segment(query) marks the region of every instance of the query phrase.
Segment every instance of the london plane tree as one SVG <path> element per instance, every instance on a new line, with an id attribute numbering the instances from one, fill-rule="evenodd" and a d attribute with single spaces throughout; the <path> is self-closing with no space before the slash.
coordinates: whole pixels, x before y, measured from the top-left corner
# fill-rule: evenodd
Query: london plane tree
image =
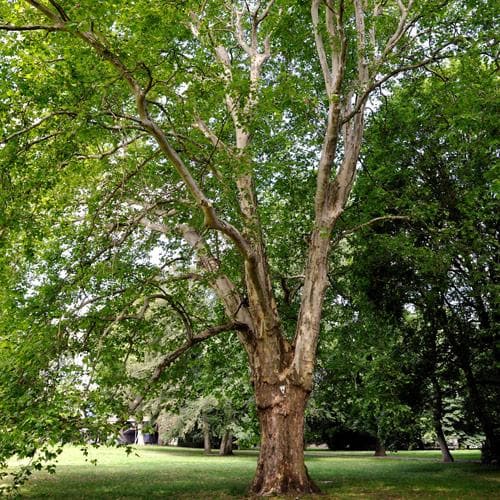
<path id="1" fill-rule="evenodd" d="M 482 2 L 419 0 L 269 0 L 219 1 L 1 0 L 1 47 L 2 267 L 4 283 L 2 332 L 21 357 L 30 351 L 32 361 L 15 363 L 5 350 L 2 360 L 10 386 L 4 397 L 25 395 L 27 412 L 49 400 L 49 392 L 72 379 L 70 369 L 86 371 L 88 398 L 111 380 L 120 385 L 118 364 L 147 346 L 145 322 L 164 352 L 149 372 L 148 388 L 184 353 L 205 340 L 233 331 L 247 354 L 261 429 L 260 456 L 251 492 L 258 495 L 317 491 L 304 466 L 303 443 L 304 410 L 312 388 L 332 234 L 347 204 L 355 178 L 367 110 L 377 89 L 402 73 L 425 68 L 451 55 L 470 34 L 463 25 L 480 11 Z M 78 417 L 55 416 L 51 426 L 65 436 Z M 146 394 L 146 385 L 129 407 L 137 410 Z M 37 386 L 43 387 L 37 395 L 26 396 L 26 385 Z M 36 444 L 44 433 L 37 426 L 29 440 Z M 96 416 L 102 409 L 95 401 L 89 411 Z M 176 327 L 166 327 L 166 309 Z M 9 416 L 0 425 L 14 428 Z M 202 319 L 200 312 L 207 302 L 211 305 Z"/>

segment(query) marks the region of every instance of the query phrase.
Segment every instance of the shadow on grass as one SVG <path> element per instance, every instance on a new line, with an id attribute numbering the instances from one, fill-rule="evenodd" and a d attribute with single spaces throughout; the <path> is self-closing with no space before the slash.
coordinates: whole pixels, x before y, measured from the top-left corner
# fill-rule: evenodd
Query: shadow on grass
<path id="1" fill-rule="evenodd" d="M 257 450 L 234 450 L 232 455 L 227 455 L 223 456 L 219 455 L 218 450 L 215 449 L 208 455 L 204 453 L 203 449 L 196 449 L 168 446 L 157 446 L 153 445 L 135 449 L 135 450 L 139 455 L 143 452 L 181 458 L 211 458 L 230 459 L 234 457 L 243 458 L 248 458 L 252 460 L 256 460 L 260 451 Z"/>
<path id="2" fill-rule="evenodd" d="M 146 446 L 136 449 L 138 456 L 126 457 L 122 450 L 102 449 L 98 451 L 100 463 L 97 467 L 86 463 L 76 461 L 76 451 L 71 449 L 63 454 L 55 477 L 44 473 L 36 474 L 32 482 L 23 488 L 20 498 L 53 499 L 138 499 L 157 498 L 180 499 L 216 499 L 245 498 L 255 470 L 257 454 L 256 450 L 237 451 L 233 457 L 221 457 L 216 454 L 205 456 L 203 450 L 171 447 Z M 310 474 L 325 494 L 321 497 L 313 496 L 306 498 L 356 499 L 360 498 L 393 499 L 419 499 L 426 498 L 500 500 L 500 469 L 469 463 L 444 464 L 431 460 L 390 460 L 373 458 L 369 452 L 365 455 L 341 453 L 331 457 L 329 453 L 307 452 L 307 463 Z"/>

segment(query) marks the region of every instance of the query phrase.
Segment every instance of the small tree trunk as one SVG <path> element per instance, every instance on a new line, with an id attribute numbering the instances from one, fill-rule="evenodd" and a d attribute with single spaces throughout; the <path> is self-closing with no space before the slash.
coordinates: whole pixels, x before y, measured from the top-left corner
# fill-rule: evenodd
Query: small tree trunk
<path id="1" fill-rule="evenodd" d="M 378 438 L 377 437 L 376 442 L 374 456 L 379 457 L 383 457 L 387 456 L 386 450 L 384 445 L 382 441 Z"/>
<path id="2" fill-rule="evenodd" d="M 464 342 L 459 344 L 452 334 L 448 334 L 448 338 L 452 346 L 459 361 L 460 366 L 465 376 L 468 391 L 470 398 L 474 405 L 474 410 L 478 419 L 481 424 L 485 437 L 485 441 L 482 446 L 481 461 L 485 464 L 498 464 L 500 461 L 500 435 L 494 422 L 494 417 L 479 388 L 474 374 L 472 368 L 470 359 L 471 357 L 469 346 Z"/>
<path id="3" fill-rule="evenodd" d="M 204 453 L 208 455 L 209 454 L 211 453 L 211 449 L 210 428 L 208 420 L 208 419 L 205 413 L 204 413 L 202 418 L 203 418 L 202 426 L 204 442 Z"/>
<path id="4" fill-rule="evenodd" d="M 437 377 L 433 377 L 432 382 L 434 388 L 435 398 L 434 396 L 433 414 L 434 426 L 436 434 L 436 438 L 442 454 L 442 462 L 447 463 L 455 462 L 447 444 L 442 425 L 442 417 L 444 413 L 442 392 Z"/>
<path id="5" fill-rule="evenodd" d="M 233 455 L 232 440 L 233 437 L 231 432 L 228 428 L 224 433 L 221 442 L 219 453 L 219 455 L 224 456 L 226 456 Z"/>
<path id="6" fill-rule="evenodd" d="M 320 491 L 309 477 L 304 461 L 304 411 L 309 394 L 301 388 L 287 383 L 280 385 L 271 385 L 263 383 L 256 386 L 256 396 L 261 434 L 261 441 L 259 458 L 256 472 L 251 489 L 251 493 L 258 496 L 313 493 Z"/>
<path id="7" fill-rule="evenodd" d="M 145 445 L 144 438 L 143 429 L 143 425 L 141 424 L 137 424 L 136 444 L 140 446 L 144 446 Z"/>
<path id="8" fill-rule="evenodd" d="M 442 462 L 447 463 L 451 463 L 455 461 L 451 453 L 447 443 L 441 426 L 438 427 L 440 428 L 436 428 L 436 438 L 441 451 L 442 457 Z"/>

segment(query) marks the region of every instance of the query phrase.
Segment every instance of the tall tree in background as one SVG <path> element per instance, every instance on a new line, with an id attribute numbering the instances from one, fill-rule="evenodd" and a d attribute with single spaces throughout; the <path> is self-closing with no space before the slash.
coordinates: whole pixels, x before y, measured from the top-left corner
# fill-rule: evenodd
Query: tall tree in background
<path id="1" fill-rule="evenodd" d="M 2 432 L 15 426 L 19 443 L 37 411 L 40 431 L 28 440 L 39 446 L 50 414 L 56 438 L 78 421 L 72 406 L 86 406 L 85 415 L 105 414 L 111 408 L 98 399 L 98 389 L 124 383 L 123 359 L 144 356 L 144 350 L 169 351 L 150 373 L 148 386 L 161 378 L 163 371 L 188 349 L 223 332 L 236 331 L 248 358 L 261 428 L 260 457 L 251 490 L 257 495 L 317 491 L 304 466 L 303 445 L 304 409 L 311 390 L 325 292 L 332 232 L 346 205 L 354 181 L 363 134 L 365 111 L 370 95 L 393 76 L 428 65 L 452 53 L 468 33 L 458 25 L 477 16 L 483 2 L 385 1 L 365 0 L 260 1 L 146 2 L 28 0 L 3 2 L 0 8 L 2 39 L 2 142 L 3 274 L 8 293 L 2 292 L 2 337 L 8 338 L 2 353 L 3 393 Z M 85 402 L 60 397 L 61 382 L 69 389 L 73 380 L 88 379 Z M 209 299 L 215 305 L 202 315 L 198 308 Z M 300 281 L 300 290 L 291 299 L 291 281 Z M 144 395 L 145 386 L 130 408 L 137 408 Z"/>
<path id="2" fill-rule="evenodd" d="M 500 458 L 500 416 L 498 411 L 500 363 L 497 292 L 498 270 L 498 119 L 496 56 L 492 48 L 483 46 L 480 53 L 457 59 L 446 68 L 437 69 L 431 77 L 415 79 L 401 86 L 373 119 L 368 129 L 363 169 L 354 198 L 364 220 L 388 213 L 406 215 L 408 219 L 397 224 L 393 221 L 381 220 L 377 226 L 365 227 L 364 232 L 351 240 L 356 263 L 349 278 L 357 276 L 356 283 L 379 312 L 401 321 L 405 308 L 419 319 L 406 329 L 405 346 L 413 345 L 414 361 L 419 368 L 422 387 L 428 386 L 427 397 L 438 439 L 445 449 L 442 422 L 446 412 L 444 395 L 466 394 L 462 415 L 473 415 L 484 438 L 482 461 L 489 463 Z"/>

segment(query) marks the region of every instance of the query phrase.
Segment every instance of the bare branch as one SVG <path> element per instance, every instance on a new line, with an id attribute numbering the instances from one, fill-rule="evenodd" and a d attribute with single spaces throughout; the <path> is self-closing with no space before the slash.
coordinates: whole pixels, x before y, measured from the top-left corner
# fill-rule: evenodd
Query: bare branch
<path id="1" fill-rule="evenodd" d="M 453 43 L 451 40 L 449 43 L 435 51 L 435 53 L 422 61 L 398 67 L 388 73 L 378 80 L 372 83 L 370 86 L 366 88 L 364 92 L 358 96 L 356 104 L 348 114 L 342 118 L 342 124 L 346 123 L 352 119 L 354 115 L 358 114 L 363 106 L 365 105 L 367 99 L 371 92 L 382 85 L 396 75 L 401 73 L 419 68 L 446 58 L 448 56 L 438 53 L 442 50 Z"/>
<path id="2" fill-rule="evenodd" d="M 344 231 L 336 238 L 334 244 L 338 243 L 342 239 L 364 228 L 372 225 L 382 221 L 397 220 L 410 220 L 411 218 L 407 216 L 389 215 L 384 216 L 380 216 L 372 219 L 371 220 Z"/>
<path id="3" fill-rule="evenodd" d="M 127 314 L 128 309 L 135 304 L 138 300 L 138 298 L 134 298 L 126 304 L 126 305 L 118 315 L 112 319 L 110 324 L 106 327 L 102 333 L 99 338 L 98 349 L 98 353 L 100 353 L 102 349 L 104 344 L 104 340 L 114 327 L 122 321 L 126 319 L 132 318 L 132 316 Z M 142 314 L 146 314 L 145 313 L 149 306 L 149 301 L 146 299 L 144 299 L 144 303 L 141 308 Z M 133 318 L 137 319 L 139 315 L 134 315 Z"/>
<path id="4" fill-rule="evenodd" d="M 319 7 L 322 0 L 313 0 L 311 6 L 311 14 L 316 47 L 325 83 L 325 87 L 329 98 L 331 96 L 332 86 L 332 80 L 329 66 L 328 65 L 327 57 L 323 39 L 319 30 Z"/>
<path id="5" fill-rule="evenodd" d="M 247 43 L 244 36 L 244 32 L 242 22 L 243 11 L 237 10 L 239 9 L 234 9 L 235 21 L 235 33 L 238 43 L 243 50 L 251 57 L 256 48 L 254 45 L 256 33 L 252 33 L 252 47 Z M 256 31 L 255 22 L 252 27 L 252 31 Z"/>
<path id="6" fill-rule="evenodd" d="M 408 17 L 409 10 L 412 8 L 414 0 L 409 0 L 406 7 L 401 0 L 397 1 L 400 12 L 400 16 L 397 28 L 391 37 L 388 41 L 379 60 L 383 60 L 391 52 L 401 39 L 411 24 L 412 23 L 407 24 L 406 22 Z"/>
<path id="7" fill-rule="evenodd" d="M 149 230 L 167 235 L 172 233 L 175 228 L 172 228 L 163 223 L 155 222 L 151 221 L 147 216 L 149 214 L 155 215 L 159 217 L 170 217 L 176 214 L 178 212 L 175 208 L 167 211 L 157 208 L 158 203 L 146 204 L 136 201 L 128 201 L 127 204 L 132 207 L 139 206 L 141 210 L 138 215 L 134 217 L 124 224 L 125 227 L 134 226 L 141 226 Z M 112 229 L 116 229 L 116 224 L 112 224 Z"/>
<path id="8" fill-rule="evenodd" d="M 189 272 L 191 273 L 185 273 L 178 275 L 176 275 L 171 278 L 169 278 L 173 281 L 181 281 L 186 280 L 199 281 L 203 281 L 207 280 L 207 276 L 203 275 L 204 274 Z"/>
<path id="9" fill-rule="evenodd" d="M 136 175 L 153 159 L 158 155 L 159 151 L 155 151 L 147 157 L 141 162 L 132 170 L 128 174 L 124 176 L 120 182 L 116 184 L 114 188 L 102 199 L 93 217 L 91 224 L 92 230 L 95 226 L 96 220 L 100 211 L 114 198 L 121 189 L 123 189 L 127 182 Z"/>
<path id="10" fill-rule="evenodd" d="M 30 25 L 18 26 L 12 25 L 6 24 L 8 25 L 0 25 L 0 30 L 9 31 L 30 31 L 41 30 L 51 32 L 55 31 L 59 31 L 63 28 L 61 26 L 49 25 Z"/>
<path id="11" fill-rule="evenodd" d="M 55 132 L 44 136 L 38 137 L 32 141 L 24 145 L 24 149 L 27 150 L 34 146 L 35 145 L 46 141 L 61 134 L 62 132 L 58 131 L 60 132 Z"/>
<path id="12" fill-rule="evenodd" d="M 195 12 L 191 11 L 189 14 L 193 22 L 189 24 L 189 26 L 192 32 L 195 37 L 199 37 L 202 20 Z M 200 8 L 200 12 L 203 13 L 203 10 L 204 12 L 207 1 L 208 0 L 203 0 L 202 4 Z"/>
<path id="13" fill-rule="evenodd" d="M 369 80 L 369 74 L 366 50 L 366 40 L 365 23 L 364 19 L 365 15 L 362 4 L 362 0 L 354 0 L 355 14 L 356 30 L 358 42 L 357 48 L 358 68 L 358 80 L 361 85 L 365 85 Z"/>
<path id="14" fill-rule="evenodd" d="M 257 19 L 258 24 L 262 23 L 269 14 L 271 9 L 272 8 L 275 1 L 276 0 L 270 0 L 266 6 L 265 7 L 261 14 Z M 257 14 L 260 8 L 260 4 L 259 3 L 259 9 L 257 10 Z"/>
<path id="15" fill-rule="evenodd" d="M 146 229 L 166 235 L 171 233 L 171 229 L 167 225 L 155 222 L 150 221 L 147 217 L 142 217 L 136 222 L 140 225 Z"/>
<path id="16" fill-rule="evenodd" d="M 188 339 L 193 339 L 193 333 L 192 322 L 188 313 L 182 304 L 174 299 L 172 295 L 168 294 L 160 285 L 156 285 L 161 291 L 161 293 L 148 297 L 149 300 L 153 298 L 163 300 L 177 313 L 181 320 L 184 325 L 186 331 L 186 335 Z"/>
<path id="17" fill-rule="evenodd" d="M 69 18 L 65 12 L 60 4 L 54 0 L 49 0 L 50 4 L 51 4 L 55 7 L 58 12 L 60 16 L 63 21 L 69 21 Z"/>
<path id="18" fill-rule="evenodd" d="M 215 54 L 217 59 L 223 67 L 224 75 L 224 80 L 226 84 L 230 84 L 232 80 L 232 76 L 231 61 L 230 56 L 227 50 L 224 46 L 220 45 L 215 47 Z M 239 124 L 238 109 L 238 105 L 228 91 L 226 92 L 225 99 L 226 107 L 232 118 L 234 125 Z"/>
<path id="19" fill-rule="evenodd" d="M 48 120 L 56 116 L 65 115 L 75 117 L 76 113 L 68 111 L 58 111 L 50 114 L 36 121 L 32 124 L 5 137 L 0 140 L 0 144 L 4 144 L 15 138 L 28 132 L 39 126 Z"/>
<path id="20" fill-rule="evenodd" d="M 79 154 L 75 157 L 78 159 L 103 159 L 107 157 L 112 155 L 122 149 L 132 144 L 146 135 L 144 134 L 140 134 L 126 141 L 119 144 L 113 148 L 107 151 L 102 152 L 97 154 L 91 154 L 87 155 L 83 154 Z"/>
<path id="21" fill-rule="evenodd" d="M 44 14 L 45 16 L 54 21 L 57 22 L 65 21 L 65 19 L 56 14 L 44 5 L 36 0 L 26 0 L 27 4 L 28 3 Z"/>
<path id="22" fill-rule="evenodd" d="M 241 323 L 245 323 L 248 327 L 249 331 L 253 330 L 253 324 L 251 316 L 247 308 L 241 306 L 243 299 L 232 281 L 220 271 L 220 263 L 212 254 L 209 247 L 199 233 L 193 228 L 185 224 L 179 226 L 179 229 L 184 239 L 197 254 L 199 261 L 199 266 L 209 273 L 210 284 L 223 304 L 227 316 Z"/>
<path id="23" fill-rule="evenodd" d="M 200 117 L 196 117 L 196 120 L 193 126 L 199 129 L 207 139 L 209 139 L 212 144 L 215 148 L 221 148 L 227 151 L 229 150 L 229 147 L 216 135 Z"/>

